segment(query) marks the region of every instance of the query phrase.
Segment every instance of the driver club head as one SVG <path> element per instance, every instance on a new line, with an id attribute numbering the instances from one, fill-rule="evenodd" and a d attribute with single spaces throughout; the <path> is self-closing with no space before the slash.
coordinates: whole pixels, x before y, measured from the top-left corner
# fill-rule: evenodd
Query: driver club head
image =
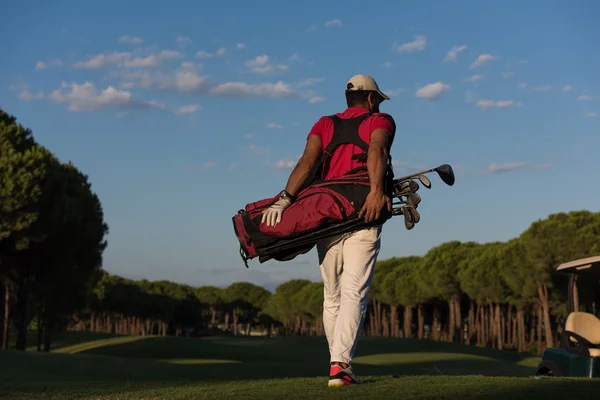
<path id="1" fill-rule="evenodd" d="M 431 187 L 431 181 L 424 175 L 419 175 L 418 178 L 422 185 L 427 188 L 430 189 Z"/>
<path id="2" fill-rule="evenodd" d="M 448 185 L 452 187 L 455 182 L 455 176 L 452 167 L 448 164 L 443 164 L 435 169 L 442 181 Z"/>

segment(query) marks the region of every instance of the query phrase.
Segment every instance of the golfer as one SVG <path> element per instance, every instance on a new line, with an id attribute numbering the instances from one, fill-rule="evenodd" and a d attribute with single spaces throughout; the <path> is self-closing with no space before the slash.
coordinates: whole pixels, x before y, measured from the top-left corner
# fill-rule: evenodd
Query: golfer
<path id="1" fill-rule="evenodd" d="M 323 116 L 314 125 L 308 136 L 304 152 L 290 176 L 286 188 L 281 192 L 279 200 L 263 213 L 262 221 L 272 226 L 281 221 L 284 210 L 292 204 L 294 197 L 309 177 L 311 172 L 334 135 L 356 135 L 368 145 L 366 164 L 370 181 L 370 191 L 359 214 L 368 222 L 378 220 L 385 206 L 391 212 L 391 199 L 384 191 L 384 178 L 389 167 L 388 158 L 395 133 L 395 122 L 390 115 L 378 112 L 380 103 L 390 98 L 379 90 L 379 86 L 371 76 L 360 74 L 352 77 L 347 83 L 345 93 L 347 107 L 343 112 L 335 114 L 335 121 L 329 116 Z M 380 247 L 382 225 L 375 226 L 328 238 L 316 243 L 321 274 L 324 285 L 323 321 L 330 352 L 329 386 L 342 386 L 360 383 L 352 371 L 351 362 L 356 349 L 359 333 L 363 325 L 367 310 L 368 293 Z M 335 150 L 326 169 L 325 180 L 338 178 L 355 168 L 365 165 L 365 161 L 353 156 L 363 151 L 353 144 L 343 144 Z"/>

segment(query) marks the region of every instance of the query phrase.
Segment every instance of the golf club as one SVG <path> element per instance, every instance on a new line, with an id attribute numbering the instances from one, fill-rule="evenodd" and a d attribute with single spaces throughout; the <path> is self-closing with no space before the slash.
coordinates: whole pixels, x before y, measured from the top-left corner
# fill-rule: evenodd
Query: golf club
<path id="1" fill-rule="evenodd" d="M 419 175 L 418 178 L 419 180 L 423 185 L 424 186 L 429 189 L 431 188 L 431 181 L 424 175 Z"/>
<path id="2" fill-rule="evenodd" d="M 428 173 L 433 172 L 437 172 L 441 180 L 448 185 L 451 186 L 455 183 L 455 176 L 452 167 L 448 164 L 443 164 L 436 168 L 434 168 L 413 174 L 395 179 L 399 181 L 418 176 Z"/>

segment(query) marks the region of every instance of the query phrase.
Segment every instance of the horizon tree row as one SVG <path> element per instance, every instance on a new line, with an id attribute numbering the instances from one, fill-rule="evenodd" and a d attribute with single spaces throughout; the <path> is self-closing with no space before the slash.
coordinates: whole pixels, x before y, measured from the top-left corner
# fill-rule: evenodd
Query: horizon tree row
<path id="1" fill-rule="evenodd" d="M 28 331 L 36 333 L 38 350 L 50 351 L 53 336 L 65 330 L 75 330 L 127 335 L 199 336 L 204 335 L 323 335 L 322 311 L 323 283 L 299 279 L 284 282 L 272 293 L 260 286 L 245 282 L 235 282 L 225 288 L 211 286 L 193 287 L 168 281 L 131 280 L 106 273 L 101 267 L 108 229 L 103 219 L 102 208 L 86 177 L 70 163 L 64 164 L 32 138 L 31 131 L 17 124 L 15 119 L 0 110 L 0 345 L 8 349 L 11 330 L 16 333 L 15 349 L 26 350 Z M 552 274 L 559 262 L 600 254 L 600 214 L 584 210 L 552 214 L 531 224 L 520 236 L 506 242 L 483 243 L 450 241 L 430 249 L 424 256 L 394 257 L 379 261 L 375 269 L 363 335 L 437 340 L 537 353 L 558 342 L 566 314 L 566 280 Z"/>
<path id="2" fill-rule="evenodd" d="M 600 214 L 587 211 L 573 211 L 568 213 L 557 213 L 535 222 L 518 237 L 506 242 L 483 243 L 451 241 L 432 248 L 423 256 L 392 257 L 377 263 L 369 296 L 369 309 L 362 335 L 438 340 L 536 353 L 558 344 L 566 315 L 567 280 L 552 273 L 559 263 L 600 253 Z M 96 287 L 91 307 L 77 316 L 77 323 L 72 329 L 121 334 L 188 335 L 228 334 L 235 335 L 323 335 L 322 315 L 323 283 L 299 279 L 292 280 L 279 285 L 273 294 L 260 286 L 245 282 L 237 282 L 225 288 L 206 286 L 196 288 L 167 281 L 132 281 L 114 275 L 104 274 Z M 600 316 L 596 303 L 595 312 Z"/>

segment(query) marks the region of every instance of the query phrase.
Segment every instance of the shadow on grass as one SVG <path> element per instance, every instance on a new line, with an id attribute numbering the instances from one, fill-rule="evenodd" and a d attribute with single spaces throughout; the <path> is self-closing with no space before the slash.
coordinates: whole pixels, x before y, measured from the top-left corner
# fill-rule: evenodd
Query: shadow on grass
<path id="1" fill-rule="evenodd" d="M 258 360 L 242 362 L 224 359 L 214 359 L 174 358 L 158 360 L 134 358 L 129 359 L 105 356 L 58 354 L 4 352 L 0 354 L 0 379 L 16 382 L 99 381 L 113 382 L 118 381 L 150 382 L 157 381 L 186 381 L 191 382 L 231 380 L 326 377 L 328 373 L 328 360 L 306 361 L 270 361 Z M 423 362 L 415 358 L 403 358 L 401 354 L 383 354 L 379 357 L 389 357 L 383 365 L 375 364 L 373 360 L 369 363 L 361 363 L 359 358 L 354 366 L 355 372 L 361 376 L 404 376 L 427 375 L 452 376 L 463 375 L 481 375 L 526 376 L 535 374 L 535 369 L 521 366 L 511 363 L 482 358 L 435 359 L 435 353 L 422 353 L 426 358 Z"/>
<path id="2" fill-rule="evenodd" d="M 125 340 L 121 343 L 119 338 L 109 339 L 105 342 L 101 340 L 89 345 L 83 344 L 78 347 L 77 353 L 134 358 L 152 358 L 156 359 L 169 358 L 196 358 L 225 359 L 243 362 L 269 361 L 298 362 L 328 362 L 328 347 L 325 337 L 277 337 L 273 338 L 255 337 L 238 337 L 234 338 L 216 337 L 205 338 L 145 337 L 141 340 Z M 451 357 L 456 358 L 456 354 L 469 355 L 514 363 L 518 363 L 532 358 L 532 354 L 525 354 L 512 351 L 502 351 L 495 349 L 426 340 L 360 337 L 356 357 L 361 358 L 382 354 L 396 353 L 403 354 L 414 353 L 417 359 L 422 353 L 447 353 Z M 110 347 L 104 346 L 103 343 L 110 344 Z"/>

